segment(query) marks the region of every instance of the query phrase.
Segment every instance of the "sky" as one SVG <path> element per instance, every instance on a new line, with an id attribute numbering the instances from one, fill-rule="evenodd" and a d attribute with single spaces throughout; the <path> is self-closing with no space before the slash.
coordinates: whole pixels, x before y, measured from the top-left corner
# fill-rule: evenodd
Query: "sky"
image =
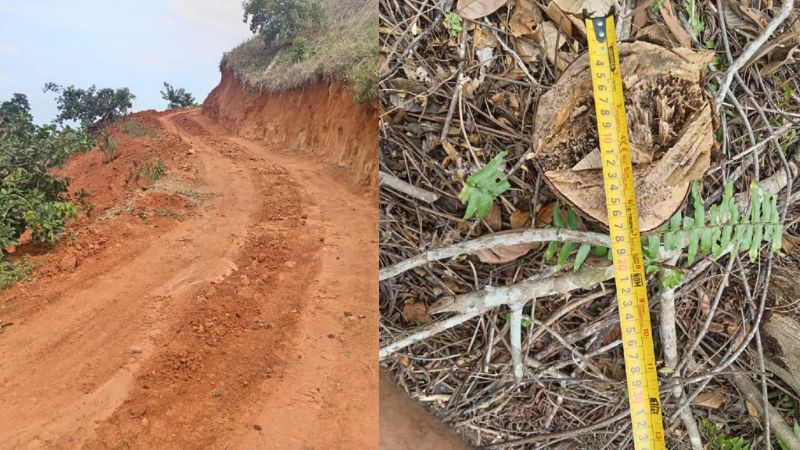
<path id="1" fill-rule="evenodd" d="M 164 82 L 188 89 L 200 103 L 220 80 L 219 62 L 223 52 L 228 51 L 251 36 L 248 26 L 242 22 L 242 0 L 0 0 L 0 102 L 7 100 L 16 92 L 26 94 L 30 100 L 35 123 L 51 122 L 57 114 L 54 94 L 41 92 L 45 82 L 52 82 L 84 88 L 94 84 L 99 88 L 108 87 L 114 88 L 127 87 L 136 95 L 133 111 L 148 109 L 165 110 L 166 102 L 160 97 Z"/>

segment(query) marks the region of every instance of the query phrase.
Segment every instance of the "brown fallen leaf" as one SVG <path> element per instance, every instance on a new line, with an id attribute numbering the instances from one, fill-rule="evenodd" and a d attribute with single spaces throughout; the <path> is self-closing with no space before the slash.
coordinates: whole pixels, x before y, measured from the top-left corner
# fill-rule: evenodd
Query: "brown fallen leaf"
<path id="1" fill-rule="evenodd" d="M 496 204 L 493 204 L 488 214 L 483 219 L 486 223 L 492 232 L 496 232 L 502 230 L 502 215 L 500 207 Z"/>
<path id="2" fill-rule="evenodd" d="M 683 27 L 681 23 L 675 15 L 672 5 L 671 0 L 665 0 L 660 10 L 664 22 L 679 44 L 684 47 L 691 47 L 692 41 L 691 36 Z"/>
<path id="3" fill-rule="evenodd" d="M 503 264 L 517 259 L 523 256 L 533 249 L 535 245 L 528 243 L 507 246 L 501 246 L 490 249 L 479 251 L 473 254 L 478 257 L 481 262 L 492 264 Z"/>
<path id="4" fill-rule="evenodd" d="M 405 302 L 402 313 L 403 316 L 407 322 L 412 323 L 426 324 L 431 322 L 432 318 L 428 313 L 426 304 L 422 301 L 417 301 L 411 298 L 405 300 Z"/>
<path id="5" fill-rule="evenodd" d="M 511 213 L 510 220 L 511 228 L 514 230 L 526 228 L 530 227 L 531 219 L 531 215 L 529 212 L 518 210 Z"/>
<path id="6" fill-rule="evenodd" d="M 697 406 L 701 406 L 714 409 L 719 409 L 724 402 L 725 396 L 720 392 L 710 392 L 706 391 L 699 394 L 692 403 Z"/>
<path id="7" fill-rule="evenodd" d="M 550 1 L 544 11 L 547 15 L 554 23 L 558 25 L 559 29 L 568 36 L 572 36 L 572 23 L 569 19 L 560 8 L 556 5 L 554 1 Z"/>
<path id="8" fill-rule="evenodd" d="M 474 20 L 481 18 L 493 13 L 506 4 L 508 0 L 458 0 L 456 8 L 457 12 L 463 17 L 467 19 Z"/>
<path id="9" fill-rule="evenodd" d="M 547 21 L 540 25 L 537 35 L 538 41 L 548 61 L 556 65 L 558 71 L 562 71 L 570 64 L 560 56 L 558 51 L 566 42 L 566 38 L 559 32 L 557 26 L 551 22 Z"/>
<path id="10" fill-rule="evenodd" d="M 542 19 L 536 7 L 531 8 L 524 2 L 519 2 L 512 11 L 509 22 L 509 26 L 513 35 L 516 37 L 525 36 L 534 36 L 537 28 L 542 21 Z"/>
<path id="11" fill-rule="evenodd" d="M 764 66 L 761 71 L 761 75 L 766 77 L 772 74 L 785 65 L 794 64 L 796 61 L 794 57 L 799 47 L 796 45 L 790 48 L 783 48 L 780 52 L 776 52 L 773 60 Z"/>

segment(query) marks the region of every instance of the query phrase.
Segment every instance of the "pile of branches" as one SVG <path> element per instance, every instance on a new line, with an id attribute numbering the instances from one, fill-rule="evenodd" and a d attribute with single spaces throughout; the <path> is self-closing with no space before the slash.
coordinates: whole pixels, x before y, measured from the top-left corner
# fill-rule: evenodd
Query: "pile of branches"
<path id="1" fill-rule="evenodd" d="M 607 235 L 579 222 L 568 229 L 553 220 L 556 199 L 525 156 L 530 152 L 537 101 L 586 47 L 585 30 L 554 1 L 381 0 L 381 128 L 380 253 L 381 363 L 403 389 L 449 423 L 471 444 L 484 448 L 633 448 L 613 272 L 606 259 L 589 257 L 580 269 L 546 258 L 550 241 L 608 245 Z M 723 198 L 725 185 L 732 182 L 737 201 L 746 204 L 751 181 L 775 196 L 783 230 L 782 249 L 777 253 L 764 243 L 750 259 L 744 250 L 730 249 L 688 264 L 685 250 L 662 255 L 662 271 L 647 276 L 667 443 L 669 448 L 720 448 L 734 441 L 755 449 L 777 446 L 778 439 L 791 449 L 800 444 L 790 429 L 800 396 L 782 377 L 770 343 L 760 328 L 768 314 L 798 315 L 791 300 L 800 271 L 800 215 L 798 186 L 800 103 L 800 67 L 792 60 L 800 41 L 800 24 L 791 0 L 763 2 L 623 0 L 617 19 L 620 40 L 649 40 L 668 47 L 681 46 L 716 52 L 703 85 L 718 111 L 717 148 L 701 188 L 707 207 Z M 467 178 L 505 151 L 504 172 L 510 185 L 483 219 L 463 219 L 466 208 L 459 196 Z M 662 283 L 662 275 L 675 269 L 682 272 L 678 282 Z M 697 207 L 688 202 L 686 216 Z"/>

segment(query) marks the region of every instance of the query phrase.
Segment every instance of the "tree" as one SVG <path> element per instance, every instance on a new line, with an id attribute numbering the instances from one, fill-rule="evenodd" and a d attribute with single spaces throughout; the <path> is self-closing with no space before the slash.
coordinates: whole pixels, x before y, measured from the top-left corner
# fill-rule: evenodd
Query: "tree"
<path id="1" fill-rule="evenodd" d="M 67 218 L 75 216 L 75 207 L 63 198 L 68 186 L 67 180 L 55 176 L 49 172 L 50 168 L 61 166 L 72 152 L 89 150 L 92 145 L 91 138 L 66 126 L 60 129 L 51 124 L 42 126 L 33 125 L 27 98 L 22 94 L 15 94 L 12 99 L 0 104 L 0 250 L 16 243 L 25 230 L 31 231 L 35 240 L 52 243 L 63 233 Z"/>
<path id="2" fill-rule="evenodd" d="M 243 3 L 244 11 L 244 22 L 249 23 L 251 32 L 260 34 L 267 45 L 281 45 L 289 41 L 302 31 L 312 26 L 319 24 L 324 16 L 324 11 L 317 0 L 247 0 Z"/>
<path id="3" fill-rule="evenodd" d="M 168 107 L 170 109 L 192 107 L 197 106 L 195 99 L 192 94 L 188 92 L 183 88 L 176 89 L 168 83 L 164 82 L 165 91 L 160 91 L 163 99 L 169 102 Z"/>
<path id="4" fill-rule="evenodd" d="M 77 121 L 82 128 L 94 131 L 106 124 L 126 114 L 132 106 L 132 102 L 135 98 L 128 88 L 113 89 L 109 88 L 97 89 L 94 84 L 87 89 L 81 89 L 74 86 L 64 87 L 51 82 L 44 85 L 44 92 L 50 91 L 58 94 L 57 105 L 59 112 L 56 121 L 62 124 L 66 121 Z"/>

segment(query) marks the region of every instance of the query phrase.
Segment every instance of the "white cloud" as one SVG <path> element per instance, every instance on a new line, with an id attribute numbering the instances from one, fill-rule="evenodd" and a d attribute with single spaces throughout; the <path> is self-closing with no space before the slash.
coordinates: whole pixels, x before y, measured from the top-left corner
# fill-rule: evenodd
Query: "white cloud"
<path id="1" fill-rule="evenodd" d="M 20 52 L 21 49 L 17 46 L 13 44 L 0 42 L 0 54 L 11 54 Z"/>
<path id="2" fill-rule="evenodd" d="M 211 27 L 221 31 L 244 35 L 249 33 L 247 27 L 243 22 L 242 0 L 166 0 L 169 7 L 179 18 L 194 22 L 202 26 Z"/>

